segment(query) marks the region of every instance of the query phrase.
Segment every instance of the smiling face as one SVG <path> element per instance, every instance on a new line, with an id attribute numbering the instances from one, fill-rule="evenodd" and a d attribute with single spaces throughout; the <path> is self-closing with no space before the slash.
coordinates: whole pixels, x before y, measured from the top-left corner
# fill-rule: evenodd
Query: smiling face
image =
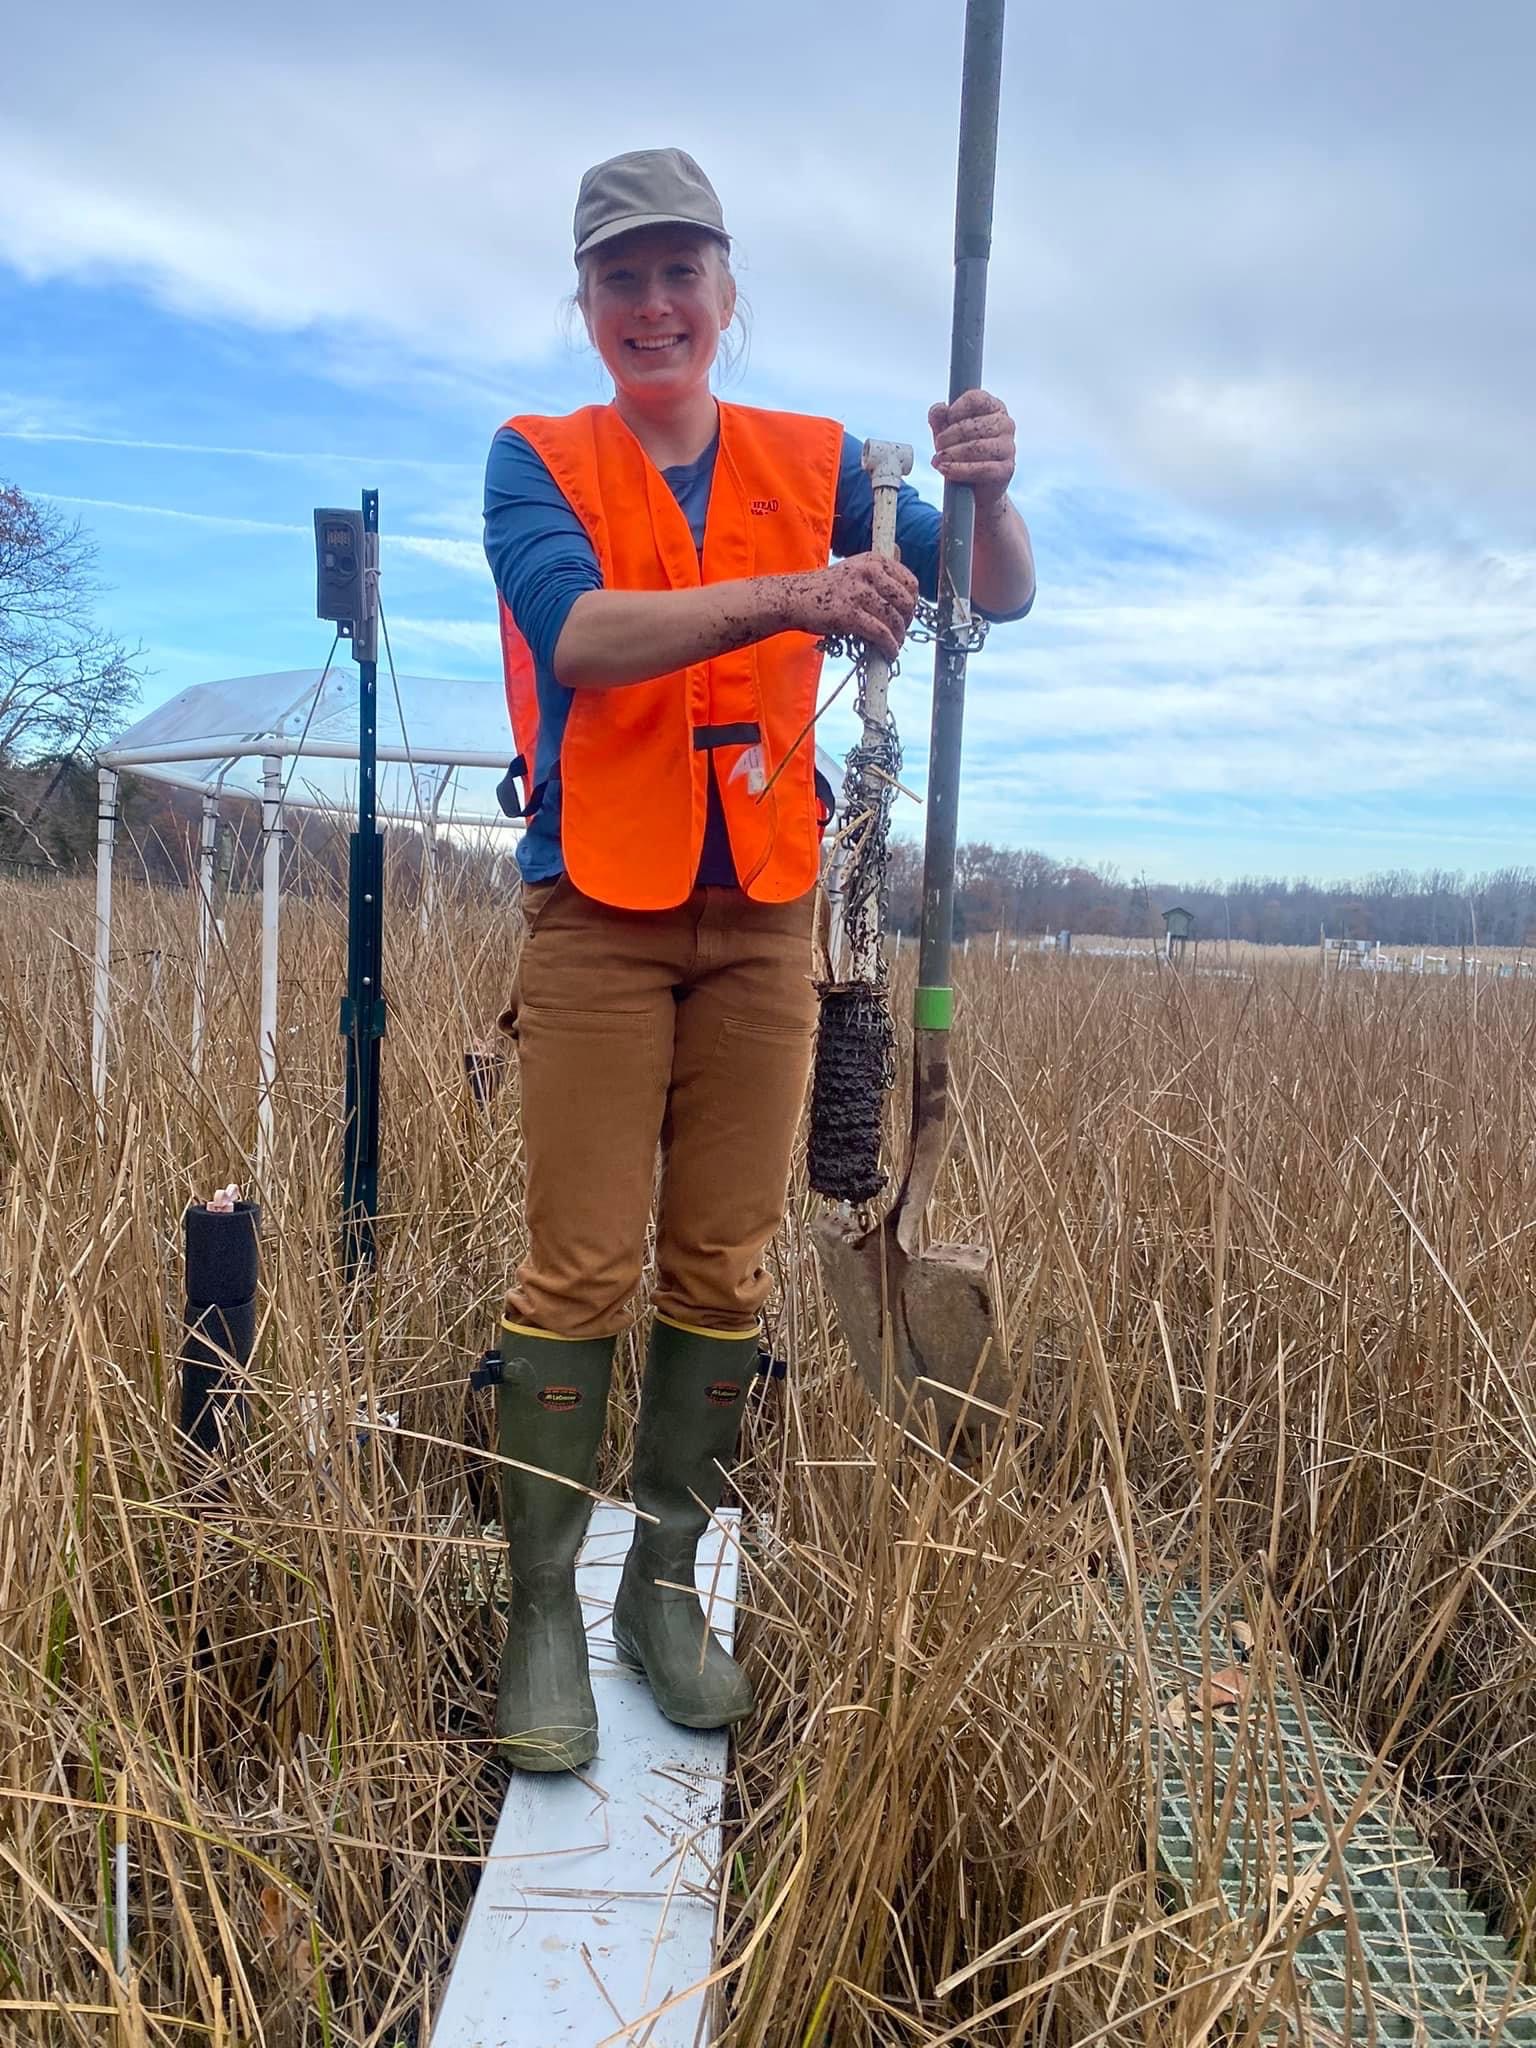
<path id="1" fill-rule="evenodd" d="M 722 335 L 734 315 L 736 292 L 721 245 L 712 236 L 682 227 L 662 226 L 635 230 L 599 247 L 582 260 L 579 302 L 591 338 L 620 393 L 649 406 L 679 400 L 707 383 Z"/>

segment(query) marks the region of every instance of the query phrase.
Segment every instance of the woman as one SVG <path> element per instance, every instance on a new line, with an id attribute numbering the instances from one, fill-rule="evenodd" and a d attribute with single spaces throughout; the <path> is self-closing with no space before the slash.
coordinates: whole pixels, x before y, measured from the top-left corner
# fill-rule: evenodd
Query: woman
<path id="1" fill-rule="evenodd" d="M 574 1571 L 604 1426 L 613 1354 L 640 1272 L 660 1148 L 656 1292 L 634 1459 L 637 1532 L 616 1593 L 612 1630 L 622 1655 L 645 1672 L 661 1710 L 685 1727 L 720 1728 L 751 1712 L 750 1685 L 709 1631 L 692 1587 L 695 1552 L 734 1452 L 768 1284 L 762 1253 L 780 1222 L 817 1017 L 810 955 L 820 833 L 828 807 L 809 734 L 824 635 L 852 635 L 894 660 L 920 591 L 935 586 L 939 515 L 904 487 L 897 523 L 904 566 L 869 553 L 872 498 L 856 441 L 832 421 L 716 403 L 709 375 L 737 302 L 720 202 L 697 163 L 677 149 L 616 156 L 583 178 L 575 214 L 576 301 L 615 390 L 612 402 L 563 417 L 513 417 L 494 439 L 486 478 L 486 549 L 501 599 L 503 649 L 529 827 L 519 849 L 526 927 L 516 991 L 503 1023 L 518 1043 L 530 1248 L 506 1301 L 496 1402 L 511 1590 L 495 1727 L 508 1760 L 529 1770 L 576 1769 L 596 1752 L 597 1727 Z M 977 391 L 931 411 L 937 470 L 976 489 L 975 599 L 994 616 L 1022 616 L 1035 588 L 1028 534 L 1005 494 L 1014 469 L 1014 426 L 1000 403 Z"/>

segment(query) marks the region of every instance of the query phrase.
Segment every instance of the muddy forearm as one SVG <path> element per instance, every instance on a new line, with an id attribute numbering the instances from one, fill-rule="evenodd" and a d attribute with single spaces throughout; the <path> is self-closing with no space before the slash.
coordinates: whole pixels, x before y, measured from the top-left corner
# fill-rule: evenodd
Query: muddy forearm
<path id="1" fill-rule="evenodd" d="M 566 687 L 604 689 L 645 681 L 767 638 L 788 628 L 792 577 L 768 576 L 671 591 L 591 590 L 575 600 L 554 649 L 555 676 Z"/>

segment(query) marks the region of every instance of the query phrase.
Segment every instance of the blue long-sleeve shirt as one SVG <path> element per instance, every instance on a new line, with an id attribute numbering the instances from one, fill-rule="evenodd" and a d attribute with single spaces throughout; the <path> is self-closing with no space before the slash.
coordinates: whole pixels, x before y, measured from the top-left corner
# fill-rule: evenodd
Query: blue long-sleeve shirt
<path id="1" fill-rule="evenodd" d="M 527 764 L 531 784 L 544 786 L 544 797 L 518 848 L 523 878 L 536 883 L 561 875 L 559 751 L 573 693 L 554 676 L 554 651 L 573 604 L 585 592 L 603 587 L 601 568 L 585 529 L 539 455 L 524 437 L 505 427 L 492 440 L 485 481 L 485 550 L 498 590 L 530 650 L 534 665 L 539 714 L 538 759 Z M 862 463 L 862 443 L 850 434 L 844 437 L 831 538 L 832 554 L 845 557 L 869 551 L 872 538 L 873 488 Z M 896 536 L 901 558 L 930 600 L 937 591 L 940 514 L 904 482 L 898 496 Z M 702 549 L 718 440 L 693 463 L 661 471 L 689 522 L 696 547 Z M 714 786 L 698 879 L 701 885 L 734 885 L 737 879 Z"/>

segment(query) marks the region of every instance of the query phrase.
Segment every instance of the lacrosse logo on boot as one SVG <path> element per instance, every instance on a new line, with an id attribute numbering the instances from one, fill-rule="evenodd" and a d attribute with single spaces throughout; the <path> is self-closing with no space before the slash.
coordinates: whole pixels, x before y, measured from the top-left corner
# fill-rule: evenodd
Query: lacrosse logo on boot
<path id="1" fill-rule="evenodd" d="M 580 1389 L 572 1386 L 552 1385 L 541 1388 L 536 1398 L 545 1409 L 560 1412 L 573 1410 L 582 1404 L 583 1396 Z"/>

